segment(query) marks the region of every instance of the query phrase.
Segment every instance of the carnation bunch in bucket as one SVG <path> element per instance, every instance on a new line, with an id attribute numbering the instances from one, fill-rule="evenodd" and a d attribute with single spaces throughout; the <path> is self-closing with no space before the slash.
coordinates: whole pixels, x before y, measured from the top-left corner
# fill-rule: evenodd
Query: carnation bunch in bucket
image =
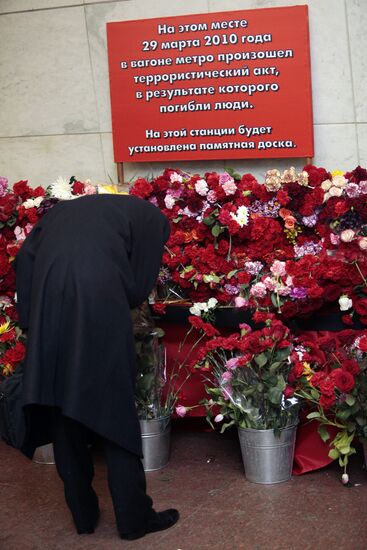
<path id="1" fill-rule="evenodd" d="M 226 337 L 217 337 L 208 342 L 200 349 L 198 366 L 205 374 L 207 382 L 206 388 L 209 398 L 205 402 L 208 413 L 207 417 L 210 423 L 225 420 L 222 426 L 222 431 L 232 425 L 236 425 L 241 428 L 250 428 L 260 430 L 274 429 L 275 431 L 298 422 L 298 411 L 297 400 L 289 396 L 288 379 L 291 368 L 289 360 L 292 348 L 290 331 L 282 322 L 273 318 L 267 318 L 263 329 L 253 330 L 246 324 L 240 325 L 240 332 Z"/>
<path id="2" fill-rule="evenodd" d="M 338 460 L 340 466 L 344 468 L 343 481 L 348 482 L 347 469 L 349 457 L 356 452 L 354 444 L 357 438 L 363 443 L 367 441 L 367 331 L 361 331 L 356 337 L 356 332 L 347 330 L 339 333 L 334 337 L 325 336 L 317 337 L 308 335 L 301 337 L 292 354 L 292 369 L 290 381 L 296 393 L 309 407 L 308 419 L 315 419 L 320 423 L 318 431 L 322 439 L 330 444 L 329 458 Z M 330 428 L 334 429 L 332 437 Z"/>

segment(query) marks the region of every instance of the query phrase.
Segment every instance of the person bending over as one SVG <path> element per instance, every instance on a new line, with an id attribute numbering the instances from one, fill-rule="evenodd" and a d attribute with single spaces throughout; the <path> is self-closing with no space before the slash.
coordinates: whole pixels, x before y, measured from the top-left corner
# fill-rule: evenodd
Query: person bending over
<path id="1" fill-rule="evenodd" d="M 27 422 L 27 433 L 22 451 L 31 458 L 36 447 L 52 441 L 57 471 L 64 484 L 65 497 L 78 533 L 93 533 L 99 517 L 98 498 L 92 486 L 94 471 L 89 446 L 90 436 L 97 434 L 103 443 L 107 464 L 108 482 L 114 508 L 117 526 L 121 538 L 130 540 L 173 526 L 180 515 L 174 508 L 157 513 L 153 508 L 152 500 L 146 493 L 146 480 L 141 460 L 142 452 L 140 428 L 134 399 L 135 371 L 135 349 L 130 309 L 137 307 L 146 300 L 154 285 L 158 274 L 164 245 L 169 235 L 169 222 L 157 207 L 137 197 L 105 194 L 85 196 L 74 200 L 60 202 L 47 212 L 27 237 L 15 260 L 18 314 L 20 326 L 27 332 L 27 349 L 24 370 L 23 404 Z"/>

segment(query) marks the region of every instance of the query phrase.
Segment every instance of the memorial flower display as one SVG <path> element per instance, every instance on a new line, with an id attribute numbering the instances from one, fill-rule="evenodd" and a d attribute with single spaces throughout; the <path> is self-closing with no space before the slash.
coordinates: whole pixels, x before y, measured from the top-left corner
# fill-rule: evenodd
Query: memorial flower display
<path id="1" fill-rule="evenodd" d="M 150 181 L 140 178 L 132 186 L 130 192 L 153 203 L 161 209 L 171 222 L 171 235 L 166 247 L 158 282 L 157 303 L 183 302 L 202 303 L 214 297 L 220 306 L 246 307 L 256 311 L 272 311 L 286 318 L 308 315 L 332 304 L 343 313 L 343 319 L 346 324 L 353 324 L 353 316 L 356 312 L 363 322 L 367 321 L 367 260 L 367 211 L 363 197 L 367 195 L 367 171 L 360 167 L 348 173 L 334 172 L 308 165 L 299 174 L 292 168 L 281 173 L 276 170 L 269 170 L 263 183 L 259 183 L 251 174 L 240 175 L 233 173 L 206 173 L 204 177 L 168 169 L 160 176 Z"/>
<path id="2" fill-rule="evenodd" d="M 366 438 L 366 383 L 364 337 L 358 342 L 355 330 L 349 332 L 354 338 L 326 358 L 321 354 L 325 341 L 309 347 L 311 341 L 295 343 L 290 331 L 280 342 L 269 333 L 280 327 L 277 323 L 324 312 L 340 313 L 346 327 L 357 321 L 367 325 L 367 171 L 360 167 L 348 172 L 332 172 L 309 165 L 299 172 L 292 168 L 284 171 L 268 170 L 262 183 L 249 173 L 241 176 L 231 171 L 223 173 L 208 172 L 202 176 L 189 174 L 180 170 L 166 169 L 163 174 L 151 180 L 140 178 L 131 186 L 130 193 L 150 201 L 162 210 L 170 220 L 171 235 L 166 247 L 160 272 L 153 307 L 162 314 L 167 303 L 186 304 L 190 310 L 189 335 L 198 334 L 192 356 L 178 359 L 170 384 L 162 392 L 171 399 L 167 408 L 183 417 L 189 408 L 180 404 L 182 384 L 188 379 L 200 344 L 218 346 L 204 351 L 217 359 L 217 398 L 223 411 L 214 416 L 228 416 L 228 422 L 245 421 L 232 401 L 224 399 L 223 386 L 235 388 L 246 382 L 241 377 L 267 358 L 264 369 L 281 362 L 278 375 L 270 377 L 268 400 L 275 408 L 292 398 L 292 390 L 299 394 L 314 407 L 310 412 L 321 423 L 321 436 L 326 437 L 325 427 L 334 421 L 342 435 L 332 441 L 332 456 L 345 465 L 353 447 L 351 437 Z M 0 178 L 0 377 L 8 376 L 15 370 L 25 354 L 25 337 L 17 325 L 15 277 L 12 265 L 18 251 L 35 223 L 60 200 L 69 200 L 98 191 L 91 183 L 59 178 L 46 188 L 31 188 L 25 180 L 10 187 L 6 178 Z M 217 308 L 244 309 L 252 314 L 255 324 L 270 319 L 264 333 L 247 329 L 227 340 L 213 325 Z M 285 342 L 289 343 L 291 373 L 286 359 L 270 357 L 286 354 Z M 246 352 L 244 347 L 257 339 L 258 348 Z M 201 368 L 206 369 L 204 356 L 200 356 Z M 278 419 L 281 424 L 285 417 L 282 412 Z M 216 401 L 212 395 L 209 409 Z M 213 371 L 209 378 L 212 383 L 215 379 Z"/>

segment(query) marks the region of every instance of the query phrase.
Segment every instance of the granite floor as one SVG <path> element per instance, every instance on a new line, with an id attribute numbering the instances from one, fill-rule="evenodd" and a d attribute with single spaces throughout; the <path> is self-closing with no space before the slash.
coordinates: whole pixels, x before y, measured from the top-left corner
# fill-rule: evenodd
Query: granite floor
<path id="1" fill-rule="evenodd" d="M 362 449 L 353 458 L 350 469 L 353 486 L 348 489 L 341 484 L 339 468 L 334 464 L 322 470 L 294 478 L 289 482 L 270 486 L 250 483 L 245 479 L 236 432 L 221 434 L 195 429 L 176 422 L 173 429 L 171 461 L 164 470 L 148 474 L 148 486 L 157 510 L 173 507 L 180 509 L 181 519 L 173 528 L 163 532 L 152 534 L 133 542 L 122 541 L 117 535 L 106 480 L 103 458 L 99 451 L 95 451 L 96 474 L 95 485 L 101 503 L 101 520 L 94 535 L 77 535 L 74 531 L 70 516 L 63 499 L 63 491 L 54 466 L 35 464 L 0 442 L 0 549 L 5 550 L 113 550 L 117 549 L 172 550 L 343 550 L 367 550 L 367 474 L 364 468 Z"/>

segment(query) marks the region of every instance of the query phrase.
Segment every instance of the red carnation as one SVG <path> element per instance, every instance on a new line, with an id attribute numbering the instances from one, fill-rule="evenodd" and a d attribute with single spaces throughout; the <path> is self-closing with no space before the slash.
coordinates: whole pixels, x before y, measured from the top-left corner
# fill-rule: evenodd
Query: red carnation
<path id="1" fill-rule="evenodd" d="M 335 395 L 322 395 L 320 398 L 320 399 L 319 403 L 322 408 L 326 410 L 330 409 L 335 403 L 336 402 L 336 398 Z"/>
<path id="2" fill-rule="evenodd" d="M 367 335 L 363 335 L 359 340 L 358 347 L 361 351 L 366 352 L 367 352 Z"/>
<path id="3" fill-rule="evenodd" d="M 166 308 L 166 304 L 165 304 L 161 302 L 157 302 L 152 305 L 153 311 L 158 314 L 165 314 Z"/>
<path id="4" fill-rule="evenodd" d="M 34 198 L 42 196 L 45 196 L 46 191 L 45 190 L 43 187 L 39 186 L 34 189 L 33 188 L 32 194 Z"/>
<path id="5" fill-rule="evenodd" d="M 367 316 L 367 298 L 361 298 L 354 301 L 354 308 L 357 313 L 362 316 Z"/>
<path id="6" fill-rule="evenodd" d="M 75 181 L 72 186 L 72 190 L 74 194 L 78 195 L 82 195 L 84 193 L 85 185 L 83 182 Z"/>
<path id="7" fill-rule="evenodd" d="M 3 362 L 6 363 L 14 364 L 18 363 L 24 358 L 25 354 L 25 346 L 21 342 L 17 342 L 14 347 L 11 348 L 7 350 L 3 356 Z"/>
<path id="8" fill-rule="evenodd" d="M 330 378 L 324 378 L 326 379 L 320 381 L 319 386 L 321 393 L 326 396 L 330 396 L 334 394 L 334 390 L 335 386 L 334 381 Z"/>
<path id="9" fill-rule="evenodd" d="M 150 196 L 153 191 L 153 187 L 148 181 L 143 178 L 139 178 L 134 184 L 134 185 L 130 191 L 130 194 L 135 195 L 142 198 L 146 198 Z M 166 184 L 167 186 L 167 182 L 165 182 Z"/>

